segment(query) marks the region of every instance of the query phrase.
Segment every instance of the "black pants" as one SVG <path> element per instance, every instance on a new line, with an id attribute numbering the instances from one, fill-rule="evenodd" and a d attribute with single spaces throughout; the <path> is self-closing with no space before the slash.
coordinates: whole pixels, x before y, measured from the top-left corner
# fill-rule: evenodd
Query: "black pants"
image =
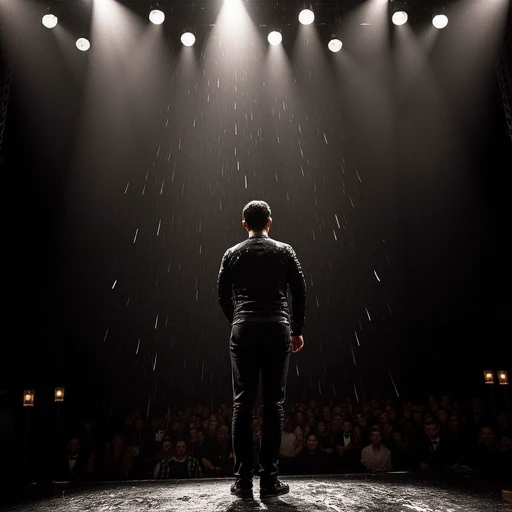
<path id="1" fill-rule="evenodd" d="M 263 421 L 261 434 L 260 465 L 262 469 L 261 478 L 270 482 L 275 481 L 279 472 L 278 467 L 284 415 L 284 403 L 290 351 L 290 328 L 287 324 L 271 323 L 246 323 L 232 325 L 230 347 L 232 374 L 233 398 L 232 438 L 234 461 L 234 474 L 236 478 L 247 481 L 252 479 L 253 453 L 252 416 L 258 388 L 260 371 L 262 376 Z"/>

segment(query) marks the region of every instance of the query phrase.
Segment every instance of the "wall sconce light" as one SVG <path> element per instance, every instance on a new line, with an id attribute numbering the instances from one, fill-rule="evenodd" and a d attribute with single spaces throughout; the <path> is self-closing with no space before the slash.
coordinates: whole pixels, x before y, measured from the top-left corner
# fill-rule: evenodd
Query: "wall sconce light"
<path id="1" fill-rule="evenodd" d="M 64 400 L 65 388 L 63 387 L 56 387 L 55 390 L 55 402 L 63 402 Z"/>
<path id="2" fill-rule="evenodd" d="M 498 380 L 500 385 L 507 385 L 509 384 L 508 377 L 508 372 L 505 370 L 499 370 L 498 373 Z"/>
<path id="3" fill-rule="evenodd" d="M 35 390 L 25 390 L 23 396 L 23 406 L 26 407 L 32 407 L 34 406 L 34 402 Z"/>
<path id="4" fill-rule="evenodd" d="M 483 372 L 484 374 L 484 378 L 485 384 L 494 384 L 494 375 L 493 371 L 488 370 Z"/>

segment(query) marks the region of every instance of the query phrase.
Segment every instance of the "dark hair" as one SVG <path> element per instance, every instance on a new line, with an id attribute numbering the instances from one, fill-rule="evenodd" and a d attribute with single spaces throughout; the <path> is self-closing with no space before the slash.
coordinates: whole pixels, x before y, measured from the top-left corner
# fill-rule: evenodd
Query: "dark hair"
<path id="1" fill-rule="evenodd" d="M 259 231 L 263 229 L 266 225 L 271 215 L 271 211 L 269 205 L 265 201 L 259 200 L 253 200 L 246 205 L 243 210 L 243 219 L 247 224 L 249 228 L 255 231 Z"/>
<path id="2" fill-rule="evenodd" d="M 378 428 L 371 428 L 369 433 L 368 435 L 368 439 L 372 440 L 371 439 L 372 434 L 376 432 L 377 433 L 379 433 L 382 441 L 382 433 L 380 429 Z"/>

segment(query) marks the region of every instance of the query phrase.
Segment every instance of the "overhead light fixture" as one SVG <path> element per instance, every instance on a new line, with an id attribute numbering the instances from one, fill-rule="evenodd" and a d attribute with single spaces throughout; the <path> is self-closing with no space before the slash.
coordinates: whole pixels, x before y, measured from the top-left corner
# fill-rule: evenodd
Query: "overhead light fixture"
<path id="1" fill-rule="evenodd" d="M 304 7 L 300 12 L 298 18 L 300 23 L 304 25 L 308 25 L 312 24 L 315 18 L 315 15 L 313 11 L 311 3 L 307 2 L 304 3 Z"/>
<path id="2" fill-rule="evenodd" d="M 183 33 L 180 39 L 183 45 L 188 47 L 193 46 L 196 40 L 195 34 L 192 31 L 188 30 L 184 32 Z"/>
<path id="3" fill-rule="evenodd" d="M 438 9 L 433 13 L 432 22 L 433 26 L 438 29 L 441 29 L 446 27 L 448 23 L 448 18 L 445 12 L 445 8 L 443 7 L 439 9 Z"/>
<path id="4" fill-rule="evenodd" d="M 282 40 L 282 36 L 281 32 L 277 30 L 274 30 L 269 33 L 267 38 L 269 43 L 274 46 L 277 45 L 281 44 Z"/>
<path id="5" fill-rule="evenodd" d="M 41 21 L 43 26 L 49 29 L 55 28 L 58 24 L 59 20 L 58 15 L 61 9 L 57 6 L 55 0 L 47 0 L 43 3 L 47 4 L 44 6 L 46 7 L 44 15 L 42 15 Z"/>
<path id="6" fill-rule="evenodd" d="M 390 4 L 391 19 L 394 25 L 400 26 L 405 24 L 408 20 L 408 14 L 409 8 L 407 2 L 404 0 L 390 0 Z"/>
<path id="7" fill-rule="evenodd" d="M 343 44 L 341 40 L 342 39 L 340 39 L 334 35 L 333 35 L 330 40 L 328 44 L 328 48 L 331 52 L 335 53 L 339 52 L 342 48 Z"/>
<path id="8" fill-rule="evenodd" d="M 47 13 L 49 14 L 45 14 L 42 18 L 42 23 L 46 28 L 51 29 L 56 27 L 58 23 L 58 17 L 51 13 Z"/>
<path id="9" fill-rule="evenodd" d="M 150 10 L 149 17 L 150 22 L 156 25 L 161 25 L 165 20 L 165 15 L 163 11 L 161 9 L 157 1 L 156 3 L 151 4 Z"/>
<path id="10" fill-rule="evenodd" d="M 339 11 L 334 20 L 329 23 L 330 36 L 328 44 L 328 48 L 331 52 L 336 53 L 341 50 L 343 45 L 341 35 L 341 15 Z"/>
<path id="11" fill-rule="evenodd" d="M 84 37 L 80 37 L 76 42 L 76 46 L 80 51 L 85 52 L 89 50 L 91 46 L 91 45 L 90 41 L 86 38 Z"/>

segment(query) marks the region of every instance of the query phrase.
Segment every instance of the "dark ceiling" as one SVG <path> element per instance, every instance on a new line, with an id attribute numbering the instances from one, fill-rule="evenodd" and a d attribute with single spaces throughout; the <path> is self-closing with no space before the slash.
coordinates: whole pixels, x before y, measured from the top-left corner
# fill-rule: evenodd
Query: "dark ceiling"
<path id="1" fill-rule="evenodd" d="M 301 0 L 241 0 L 247 11 L 255 22 L 262 25 L 277 23 L 284 25 L 298 24 L 297 16 L 301 9 L 310 5 L 315 12 L 317 25 L 330 24 L 344 18 L 350 12 L 368 3 L 372 0 L 321 0 L 310 2 L 305 2 Z M 167 17 L 165 25 L 170 27 L 192 22 L 199 26 L 214 24 L 224 0 L 160 0 L 156 2 L 149 0 L 116 0 L 120 4 L 125 5 L 138 14 L 145 17 L 150 9 L 157 6 L 165 12 Z M 64 18 L 78 12 L 87 13 L 93 3 L 92 0 L 36 0 L 43 10 L 49 8 L 56 11 Z M 411 22 L 418 21 L 428 18 L 434 9 L 445 8 L 449 11 L 450 6 L 455 3 L 451 0 L 407 0 L 407 8 L 409 12 Z M 397 3 L 403 0 L 390 0 L 390 4 Z"/>

